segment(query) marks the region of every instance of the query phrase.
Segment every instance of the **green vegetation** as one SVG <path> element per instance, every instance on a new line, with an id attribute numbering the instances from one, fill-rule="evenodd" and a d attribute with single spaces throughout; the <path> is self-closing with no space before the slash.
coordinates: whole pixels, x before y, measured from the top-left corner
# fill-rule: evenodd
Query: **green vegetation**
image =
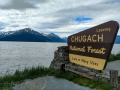
<path id="1" fill-rule="evenodd" d="M 120 88 L 120 78 L 119 76 L 118 80 L 119 90 Z"/>
<path id="2" fill-rule="evenodd" d="M 42 66 L 37 66 L 39 67 L 26 68 L 22 71 L 16 70 L 16 72 L 12 75 L 7 74 L 3 77 L 0 77 L 0 90 L 12 90 L 12 85 L 13 87 L 14 83 L 20 83 L 24 81 L 26 79 L 33 79 L 38 77 L 47 76 L 54 76 L 58 78 L 64 78 L 77 84 L 85 86 L 92 88 L 96 88 L 98 90 L 112 90 L 112 89 L 108 83 L 101 81 L 94 81 L 81 76 L 70 72 L 61 72 L 58 70 L 53 69 L 49 68 L 46 68 Z M 120 53 L 116 54 L 115 56 L 115 54 L 111 54 L 109 58 L 109 62 L 110 61 L 120 60 Z M 119 79 L 119 89 L 120 87 L 120 77 Z"/>
<path id="3" fill-rule="evenodd" d="M 33 79 L 38 77 L 47 76 L 54 76 L 58 78 L 64 78 L 77 84 L 85 86 L 92 88 L 95 88 L 99 90 L 112 90 L 112 89 L 108 83 L 101 81 L 94 81 L 81 76 L 70 72 L 61 72 L 61 71 L 49 68 L 42 67 L 38 66 L 39 67 L 34 67 L 27 69 L 26 67 L 25 70 L 21 71 L 18 71 L 18 70 L 12 75 L 7 75 L 3 77 L 0 77 L 0 90 L 12 90 L 11 88 L 14 82 L 15 83 L 20 83 L 24 81 L 26 79 Z M 120 83 L 120 78 L 119 81 Z M 8 89 L 5 89 L 6 88 Z"/>
<path id="4" fill-rule="evenodd" d="M 120 60 L 120 53 L 116 54 L 111 54 L 109 58 L 109 61 L 113 61 Z"/>

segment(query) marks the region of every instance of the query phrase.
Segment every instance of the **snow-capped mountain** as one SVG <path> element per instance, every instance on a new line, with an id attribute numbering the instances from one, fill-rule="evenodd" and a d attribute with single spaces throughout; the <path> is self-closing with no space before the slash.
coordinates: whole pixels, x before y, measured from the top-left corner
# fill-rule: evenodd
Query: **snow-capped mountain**
<path id="1" fill-rule="evenodd" d="M 69 38 L 66 37 L 61 38 L 66 42 L 69 41 L 67 39 Z"/>
<path id="2" fill-rule="evenodd" d="M 8 35 L 10 35 L 14 33 L 14 31 L 11 31 L 7 32 L 0 32 L 0 38 L 4 37 Z"/>
<path id="3" fill-rule="evenodd" d="M 30 41 L 35 42 L 33 41 L 38 42 L 63 42 L 65 41 L 58 36 L 53 33 L 47 34 L 40 33 L 29 28 L 24 28 L 26 29 L 23 29 L 15 31 L 4 32 L 0 32 L 0 41 Z"/>
<path id="4" fill-rule="evenodd" d="M 51 34 L 44 35 L 51 40 L 53 42 L 65 42 L 63 39 L 53 33 L 49 33 Z"/>

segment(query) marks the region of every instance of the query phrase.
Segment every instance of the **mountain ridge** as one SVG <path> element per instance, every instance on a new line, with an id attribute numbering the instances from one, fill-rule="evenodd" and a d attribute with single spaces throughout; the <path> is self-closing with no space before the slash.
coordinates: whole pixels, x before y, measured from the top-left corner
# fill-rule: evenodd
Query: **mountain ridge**
<path id="1" fill-rule="evenodd" d="M 23 28 L 25 29 L 21 29 L 16 31 L 0 32 L 0 41 L 23 41 L 28 42 L 26 41 L 31 42 L 67 42 L 67 37 L 64 37 L 62 38 L 53 33 L 48 34 L 40 33 L 36 31 L 31 29 L 32 28 Z M 116 44 L 120 44 L 120 35 L 117 35 L 114 43 Z"/>
<path id="2" fill-rule="evenodd" d="M 16 31 L 2 32 L 0 32 L 0 41 L 22 41 L 37 42 L 64 42 L 66 41 L 53 33 L 51 33 L 47 35 L 43 35 L 43 34 L 33 30 L 29 28 L 23 28 L 25 29 L 21 29 Z"/>

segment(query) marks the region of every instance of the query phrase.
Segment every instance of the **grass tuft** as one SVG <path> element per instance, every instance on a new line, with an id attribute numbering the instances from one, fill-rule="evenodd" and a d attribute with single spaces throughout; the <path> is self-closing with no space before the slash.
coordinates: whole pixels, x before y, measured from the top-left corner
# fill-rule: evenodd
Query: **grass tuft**
<path id="1" fill-rule="evenodd" d="M 116 53 L 118 54 L 111 54 L 109 58 L 109 62 L 113 61 L 120 60 L 120 53 Z"/>
<path id="2" fill-rule="evenodd" d="M 16 83 L 20 83 L 24 81 L 26 79 L 31 79 L 44 76 L 54 76 L 58 78 L 64 78 L 75 83 L 83 86 L 87 86 L 87 87 L 99 89 L 104 90 L 112 90 L 112 89 L 109 84 L 102 81 L 95 81 L 91 80 L 79 75 L 69 72 L 61 72 L 61 71 L 50 68 L 42 67 L 43 66 L 39 66 L 37 67 L 33 67 L 28 69 L 26 68 L 22 71 L 15 70 L 17 71 L 12 75 L 7 75 L 3 77 L 0 77 L 0 90 L 4 90 L 4 89 L 1 88 L 9 88 L 5 90 L 11 90 L 12 90 L 11 88 L 13 84 L 13 82 Z"/>
<path id="3" fill-rule="evenodd" d="M 39 66 L 37 67 L 26 68 L 22 71 L 16 70 L 16 72 L 12 75 L 9 74 L 8 71 L 6 73 L 4 77 L 0 77 L 0 90 L 12 90 L 12 88 L 11 88 L 14 84 L 15 83 L 20 83 L 24 81 L 26 79 L 33 79 L 38 77 L 47 76 L 54 76 L 58 78 L 64 78 L 75 83 L 80 85 L 85 86 L 92 88 L 96 88 L 98 90 L 112 90 L 112 87 L 109 85 L 110 84 L 102 81 L 95 81 L 91 80 L 79 75 L 69 72 L 61 72 L 61 71 L 50 68 L 48 68 L 41 66 Z M 109 62 L 110 61 L 120 60 L 120 53 L 116 54 L 111 54 L 109 58 Z M 119 79 L 119 89 L 120 87 L 120 77 Z"/>

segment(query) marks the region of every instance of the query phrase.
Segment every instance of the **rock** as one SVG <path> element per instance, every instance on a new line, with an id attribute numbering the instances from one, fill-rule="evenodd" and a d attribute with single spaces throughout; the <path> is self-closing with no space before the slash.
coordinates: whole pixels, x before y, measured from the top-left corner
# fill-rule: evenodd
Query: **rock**
<path id="1" fill-rule="evenodd" d="M 99 79 L 103 79 L 106 80 L 110 79 L 110 76 L 109 71 L 112 70 L 118 70 L 119 78 L 120 76 L 120 60 L 112 62 L 108 62 L 106 69 L 102 71 L 99 71 L 94 69 L 79 65 L 72 63 L 69 61 L 69 57 L 68 54 L 69 56 L 68 50 L 68 46 L 62 46 L 57 48 L 59 49 L 55 51 L 54 54 L 54 58 L 52 62 L 51 63 L 50 67 L 52 67 L 52 68 L 61 70 L 65 69 L 65 70 L 73 72 L 77 74 L 82 75 L 84 74 L 84 77 L 86 74 L 89 78 L 89 76 L 93 76 L 93 78 L 95 77 Z M 64 68 L 62 67 L 65 66 Z"/>

